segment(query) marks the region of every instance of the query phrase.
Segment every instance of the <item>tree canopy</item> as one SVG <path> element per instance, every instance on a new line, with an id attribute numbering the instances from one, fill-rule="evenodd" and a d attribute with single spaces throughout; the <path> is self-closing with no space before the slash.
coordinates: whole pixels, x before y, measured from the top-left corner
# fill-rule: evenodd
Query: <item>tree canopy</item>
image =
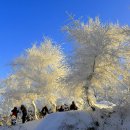
<path id="1" fill-rule="evenodd" d="M 130 65 L 130 34 L 128 33 L 130 29 L 128 26 L 120 26 L 118 23 L 116 24 L 109 23 L 105 24 L 101 23 L 100 19 L 97 17 L 94 19 L 90 18 L 87 23 L 85 23 L 78 19 L 78 20 L 76 20 L 72 16 L 69 24 L 65 26 L 64 27 L 65 33 L 66 31 L 70 40 L 74 41 L 75 47 L 73 55 L 71 58 L 72 72 L 69 76 L 68 79 L 73 79 L 69 81 L 73 83 L 73 84 L 84 83 L 84 85 L 88 94 L 88 88 L 94 90 L 95 94 L 98 93 L 98 95 L 102 95 L 103 99 L 105 96 L 106 98 L 111 97 L 112 99 L 112 94 L 118 93 L 118 96 L 121 92 L 125 91 L 129 92 L 129 78 L 130 74 L 129 72 L 130 68 L 129 63 Z M 105 93 L 107 90 L 107 94 Z"/>

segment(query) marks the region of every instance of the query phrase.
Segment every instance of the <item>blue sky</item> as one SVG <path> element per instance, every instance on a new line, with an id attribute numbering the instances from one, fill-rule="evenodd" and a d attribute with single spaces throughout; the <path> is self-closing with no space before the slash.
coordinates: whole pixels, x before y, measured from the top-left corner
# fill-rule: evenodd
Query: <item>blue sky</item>
<path id="1" fill-rule="evenodd" d="M 118 20 L 121 25 L 127 24 L 130 25 L 130 0 L 0 0 L 0 78 L 3 78 L 7 76 L 9 72 L 9 67 L 10 69 L 9 63 L 16 57 L 23 53 L 25 49 L 31 47 L 34 42 L 38 42 L 38 43 L 42 40 L 43 36 L 44 35 L 49 37 L 53 39 L 54 41 L 62 43 L 68 43 L 65 39 L 64 35 L 61 31 L 61 27 L 67 23 L 67 16 L 66 12 L 68 12 L 76 15 L 76 17 L 80 17 L 83 16 L 85 20 L 89 17 L 92 17 L 99 16 L 103 22 L 115 22 Z M 65 47 L 65 52 L 69 51 L 69 44 L 63 47 Z"/>

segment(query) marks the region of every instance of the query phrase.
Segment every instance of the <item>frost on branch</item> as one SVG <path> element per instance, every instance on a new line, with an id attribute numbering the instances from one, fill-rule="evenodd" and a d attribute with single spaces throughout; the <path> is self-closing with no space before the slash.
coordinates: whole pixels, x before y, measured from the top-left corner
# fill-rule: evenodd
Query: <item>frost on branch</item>
<path id="1" fill-rule="evenodd" d="M 118 24 L 111 24 L 113 23 L 104 24 L 97 18 L 94 20 L 90 18 L 87 23 L 84 23 L 79 20 L 75 20 L 72 16 L 69 25 L 64 26 L 64 30 L 67 32 L 69 39 L 74 41 L 75 47 L 75 49 L 73 53 L 74 54 L 71 58 L 72 73 L 69 75 L 68 79 L 72 84 L 76 84 L 83 83 L 86 90 L 86 94 L 88 95 L 92 95 L 92 90 L 96 98 L 101 98 L 99 97 L 106 98 L 109 100 L 113 100 L 111 94 L 112 94 L 113 91 L 114 96 L 117 92 L 119 96 L 121 92 L 127 91 L 128 93 L 129 87 L 129 80 L 130 72 L 129 74 L 130 65 L 129 67 L 130 61 L 130 34 L 128 33 L 130 29 L 128 26 L 121 26 Z M 123 91 L 117 91 L 122 89 L 123 87 Z M 111 98 L 108 99 L 108 97 L 111 97 Z"/>
<path id="2" fill-rule="evenodd" d="M 13 69 L 13 73 L 4 81 L 6 89 L 6 94 L 5 92 L 4 97 L 8 98 L 9 100 L 13 99 L 14 100 L 18 100 L 20 105 L 23 101 L 27 101 L 30 100 L 30 102 L 34 100 L 36 100 L 40 98 L 45 98 L 50 102 L 54 104 L 58 98 L 61 98 L 62 96 L 66 96 L 67 92 L 68 92 L 66 88 L 65 89 L 65 85 L 62 81 L 69 71 L 68 66 L 65 60 L 65 57 L 59 45 L 55 45 L 51 40 L 46 38 L 41 44 L 42 45 L 38 46 L 35 45 L 31 48 L 26 50 L 25 54 L 19 57 L 13 61 L 12 65 Z"/>

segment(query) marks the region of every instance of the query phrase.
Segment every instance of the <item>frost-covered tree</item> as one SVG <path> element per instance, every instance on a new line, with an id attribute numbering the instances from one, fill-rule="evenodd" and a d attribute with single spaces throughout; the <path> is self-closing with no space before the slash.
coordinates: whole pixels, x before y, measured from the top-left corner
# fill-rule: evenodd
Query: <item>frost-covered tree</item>
<path id="1" fill-rule="evenodd" d="M 11 100 L 11 99 L 19 101 L 19 104 L 23 102 L 23 101 L 32 100 L 32 104 L 34 104 L 34 100 L 38 100 L 37 99 L 42 97 L 47 99 L 49 101 L 47 102 L 55 103 L 57 99 L 67 94 L 67 88 L 66 90 L 65 85 L 63 82 L 64 77 L 66 76 L 69 70 L 67 64 L 65 60 L 65 57 L 62 51 L 60 46 L 58 44 L 54 44 L 50 39 L 45 38 L 44 42 L 42 42 L 40 46 L 33 45 L 33 47 L 29 49 L 26 50 L 25 54 L 21 56 L 14 60 L 12 64 L 13 68 L 13 74 L 4 81 L 6 88 L 6 92 L 4 95 L 5 97 Z"/>
<path id="2" fill-rule="evenodd" d="M 65 61 L 65 57 L 61 50 L 60 46 L 56 45 L 49 39 L 45 39 L 45 41 L 39 46 L 34 45 L 32 48 L 27 50 L 25 55 L 22 56 L 16 59 L 13 63 L 14 72 L 20 77 L 24 79 L 28 79 L 29 86 L 30 86 L 29 90 L 37 93 L 38 94 L 47 94 L 49 89 L 49 93 L 58 94 L 63 94 L 64 90 L 62 93 L 57 92 L 60 90 L 64 89 L 64 85 L 62 85 L 61 80 L 66 76 L 68 71 L 66 62 Z M 22 87 L 23 89 L 24 87 L 24 86 Z M 26 90 L 27 88 L 27 87 L 25 88 Z"/>
<path id="3" fill-rule="evenodd" d="M 14 106 L 18 106 L 20 107 L 24 102 L 24 104 L 28 103 L 32 104 L 32 102 L 35 98 L 36 101 L 38 97 L 37 93 L 33 93 L 29 91 L 29 85 L 26 79 L 21 79 L 18 75 L 14 74 L 10 75 L 9 77 L 2 81 L 2 85 L 4 89 L 4 92 L 2 93 L 1 108 L 3 109 L 3 113 L 10 114 L 11 110 Z M 28 88 L 24 89 L 26 88 L 22 86 L 26 86 Z"/>
<path id="4" fill-rule="evenodd" d="M 129 74 L 130 66 L 130 36 L 128 32 L 129 32 L 130 28 L 127 26 L 121 26 L 118 24 L 111 24 L 113 23 L 104 24 L 100 22 L 99 18 L 95 18 L 95 20 L 94 21 L 91 17 L 87 23 L 82 22 L 79 20 L 75 20 L 72 16 L 71 18 L 71 22 L 63 28 L 67 33 L 69 37 L 69 39 L 74 41 L 75 47 L 73 54 L 73 55 L 70 60 L 70 61 L 72 68 L 72 72 L 69 76 L 68 79 L 72 84 L 76 84 L 83 83 L 86 91 L 87 99 L 90 106 L 93 102 L 93 98 L 92 94 L 99 97 L 99 96 L 107 98 L 108 97 L 112 97 L 117 90 L 119 95 L 121 92 L 125 91 L 129 92 L 129 80 L 130 72 Z M 122 91 L 119 91 L 118 90 L 121 90 L 122 87 Z"/>

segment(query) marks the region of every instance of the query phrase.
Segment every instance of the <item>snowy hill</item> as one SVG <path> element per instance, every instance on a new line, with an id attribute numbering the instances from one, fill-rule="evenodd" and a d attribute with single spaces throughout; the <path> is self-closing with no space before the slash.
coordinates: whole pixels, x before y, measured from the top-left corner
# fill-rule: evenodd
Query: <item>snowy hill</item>
<path id="1" fill-rule="evenodd" d="M 16 126 L 8 127 L 0 127 L 0 130 L 98 130 L 96 129 L 101 130 L 130 130 L 130 114 L 126 113 L 126 116 L 122 115 L 118 111 L 111 114 L 108 113 L 111 112 L 103 109 L 98 109 L 95 111 L 77 111 L 59 112 L 54 112 L 56 113 L 49 114 L 44 118 L 38 121 L 26 122 L 28 123 L 22 124 L 17 124 Z M 93 128 L 95 129 L 92 129 Z"/>
<path id="2" fill-rule="evenodd" d="M 88 113 L 80 111 L 72 111 L 70 112 L 59 112 L 48 115 L 46 118 L 40 121 L 36 129 L 34 130 L 64 130 L 62 129 L 67 130 L 71 129 L 75 130 L 78 129 L 76 130 L 80 129 L 78 130 L 84 130 L 90 126 L 92 121 L 92 119 L 90 115 Z"/>
<path id="3" fill-rule="evenodd" d="M 129 115 L 124 118 L 122 115 L 122 118 L 119 112 L 117 112 L 110 114 L 111 113 L 111 109 L 110 111 L 105 109 L 98 109 L 94 112 L 90 111 L 77 111 L 63 112 L 59 112 L 51 114 L 47 116 L 38 123 L 36 128 L 33 130 L 90 130 L 90 128 L 96 128 L 92 130 L 96 130 L 115 130 L 130 130 L 130 117 Z M 123 123 L 122 125 L 122 121 L 123 119 Z"/>
<path id="4" fill-rule="evenodd" d="M 91 115 L 86 112 L 80 111 L 69 111 L 67 112 L 58 112 L 47 115 L 47 116 L 39 121 L 34 121 L 23 124 L 19 124 L 15 126 L 9 127 L 0 127 L 0 130 L 64 130 L 62 129 L 67 130 L 71 129 L 73 130 L 77 130 L 75 129 L 82 130 L 87 130 L 85 129 L 91 126 L 92 126 L 93 119 L 92 119 Z"/>
<path id="5" fill-rule="evenodd" d="M 4 127 L 0 126 L 0 130 L 34 130 L 39 122 L 40 121 L 30 121 L 32 122 L 28 122 L 24 124 L 18 124 L 14 126 L 6 126 Z"/>

